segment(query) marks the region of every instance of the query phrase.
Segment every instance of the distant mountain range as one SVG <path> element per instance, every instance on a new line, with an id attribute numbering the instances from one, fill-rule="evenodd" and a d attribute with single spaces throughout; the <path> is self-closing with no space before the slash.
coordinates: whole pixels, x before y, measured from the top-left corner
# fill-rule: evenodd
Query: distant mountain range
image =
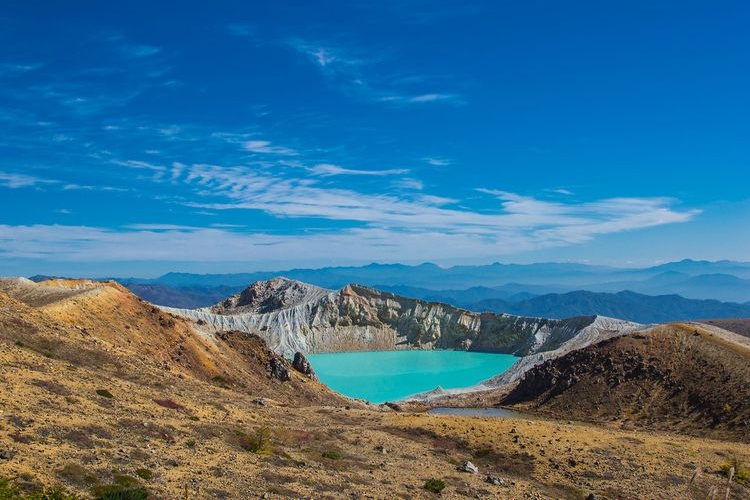
<path id="1" fill-rule="evenodd" d="M 629 291 L 614 293 L 601 293 L 585 291 L 577 291 L 561 294 L 548 294 L 516 302 L 510 302 L 499 299 L 484 299 L 469 308 L 478 311 L 505 312 L 518 315 L 559 318 L 587 314 L 596 314 L 625 319 L 641 323 L 657 323 L 705 318 L 735 318 L 750 317 L 750 304 L 727 303 L 714 300 L 705 300 L 687 299 L 678 295 L 649 296 Z"/>
<path id="2" fill-rule="evenodd" d="M 507 300 L 513 295 L 521 293 L 518 298 L 529 298 L 528 294 L 539 295 L 584 290 L 596 292 L 618 292 L 626 290 L 649 295 L 677 294 L 689 299 L 711 299 L 741 303 L 750 301 L 750 262 L 684 260 L 645 268 L 620 268 L 571 263 L 503 264 L 497 263 L 489 265 L 442 267 L 428 263 L 412 266 L 400 264 L 373 264 L 357 267 L 331 267 L 316 269 L 295 269 L 229 274 L 207 274 L 169 273 L 154 279 L 114 278 L 125 284 L 165 285 L 171 288 L 187 289 L 193 287 L 208 288 L 229 287 L 237 291 L 251 283 L 281 276 L 332 289 L 340 288 L 351 282 L 389 290 L 398 287 L 397 293 L 416 295 L 404 293 L 403 287 L 429 290 L 444 295 L 446 290 L 461 292 L 455 301 L 465 304 L 491 298 Z M 472 290 L 473 298 L 463 297 L 466 290 Z"/>
<path id="3" fill-rule="evenodd" d="M 335 290 L 353 282 L 404 296 L 435 302 L 442 302 L 476 311 L 506 312 L 523 315 L 560 318 L 576 315 L 600 314 L 640 322 L 662 322 L 688 319 L 750 317 L 750 262 L 684 260 L 646 268 L 618 268 L 571 263 L 507 264 L 443 267 L 427 263 L 414 266 L 399 264 L 374 264 L 358 267 L 336 267 L 228 274 L 169 273 L 155 279 L 115 278 L 139 296 L 156 304 L 180 308 L 205 307 L 242 290 L 251 283 L 282 276 Z M 39 281 L 49 277 L 36 275 L 32 280 Z"/>

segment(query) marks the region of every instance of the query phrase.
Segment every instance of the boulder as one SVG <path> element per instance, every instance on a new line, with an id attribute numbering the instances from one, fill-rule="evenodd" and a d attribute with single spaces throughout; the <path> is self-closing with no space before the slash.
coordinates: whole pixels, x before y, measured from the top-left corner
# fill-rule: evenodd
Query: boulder
<path id="1" fill-rule="evenodd" d="M 457 468 L 458 471 L 470 473 L 477 474 L 479 471 L 478 467 L 473 464 L 472 462 L 468 461 L 467 461 Z"/>
<path id="2" fill-rule="evenodd" d="M 295 352 L 294 359 L 292 364 L 292 368 L 301 373 L 307 377 L 313 380 L 319 380 L 312 366 L 306 358 L 301 352 Z"/>
<path id="3" fill-rule="evenodd" d="M 276 357 L 272 357 L 269 362 L 267 369 L 270 376 L 277 379 L 281 381 L 286 381 L 290 380 L 290 376 L 289 371 L 284 361 Z"/>

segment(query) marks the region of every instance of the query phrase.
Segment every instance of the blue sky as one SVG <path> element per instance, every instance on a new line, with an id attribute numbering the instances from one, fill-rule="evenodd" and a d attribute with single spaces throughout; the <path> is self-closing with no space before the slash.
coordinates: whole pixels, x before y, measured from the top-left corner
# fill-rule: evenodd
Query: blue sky
<path id="1" fill-rule="evenodd" d="M 749 8 L 745 2 L 649 1 L 508 2 L 356 1 L 338 2 L 125 2 L 12 2 L 0 14 L 0 274 L 152 275 L 171 270 L 206 272 L 384 262 L 486 263 L 490 262 L 577 261 L 617 265 L 642 265 L 685 258 L 750 260 L 750 164 L 750 55 Z"/>

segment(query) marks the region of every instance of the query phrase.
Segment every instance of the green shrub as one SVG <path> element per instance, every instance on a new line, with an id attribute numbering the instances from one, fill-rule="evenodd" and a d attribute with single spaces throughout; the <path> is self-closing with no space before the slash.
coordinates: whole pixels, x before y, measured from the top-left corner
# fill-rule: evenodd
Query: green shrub
<path id="1" fill-rule="evenodd" d="M 22 493 L 12 480 L 8 478 L 0 478 L 0 500 L 77 500 L 78 496 L 65 492 L 61 487 L 52 487 L 41 490 L 31 492 L 27 494 Z"/>
<path id="2" fill-rule="evenodd" d="M 106 389 L 97 389 L 96 392 L 96 394 L 106 398 L 113 398 L 113 395 Z"/>
<path id="3" fill-rule="evenodd" d="M 135 472 L 137 476 L 144 480 L 150 480 L 153 476 L 153 474 L 151 470 L 146 468 L 140 468 L 135 471 Z"/>
<path id="4" fill-rule="evenodd" d="M 734 468 L 734 473 L 733 480 L 740 484 L 744 485 L 750 483 L 750 471 L 738 457 L 734 456 L 728 459 L 722 464 L 721 469 L 724 474 L 728 476 L 731 468 Z"/>
<path id="5" fill-rule="evenodd" d="M 426 481 L 423 487 L 427 490 L 439 494 L 446 486 L 443 480 L 435 479 L 436 478 L 431 478 Z"/>
<path id="6" fill-rule="evenodd" d="M 190 440 L 186 441 L 186 446 L 190 448 L 194 448 L 196 445 L 196 443 L 195 439 L 188 439 Z"/>
<path id="7" fill-rule="evenodd" d="M 237 433 L 240 445 L 244 450 L 259 454 L 270 454 L 270 444 L 271 432 L 267 425 L 262 425 L 256 429 L 254 433 L 250 435 L 241 431 Z"/>
<path id="8" fill-rule="evenodd" d="M 91 489 L 92 496 L 97 500 L 143 500 L 147 499 L 149 495 L 147 489 L 139 483 L 136 478 L 122 474 L 115 474 L 113 480 L 112 484 L 96 486 Z M 138 469 L 142 471 L 147 469 Z"/>
<path id="9" fill-rule="evenodd" d="M 0 477 L 0 499 L 14 499 L 19 497 L 20 492 L 14 482 L 7 478 Z"/>
<path id="10" fill-rule="evenodd" d="M 342 456 L 339 452 L 328 450 L 327 450 L 322 453 L 322 457 L 334 460 L 339 460 L 343 457 Z"/>
<path id="11" fill-rule="evenodd" d="M 86 482 L 86 478 L 89 476 L 85 468 L 79 464 L 71 462 L 68 463 L 60 470 L 59 475 L 63 478 L 73 483 L 82 483 Z"/>

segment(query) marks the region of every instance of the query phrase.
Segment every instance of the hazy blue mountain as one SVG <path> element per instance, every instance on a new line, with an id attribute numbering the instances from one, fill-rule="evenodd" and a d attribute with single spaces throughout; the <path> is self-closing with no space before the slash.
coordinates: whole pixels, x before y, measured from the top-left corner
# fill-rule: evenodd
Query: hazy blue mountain
<path id="1" fill-rule="evenodd" d="M 689 299 L 676 295 L 649 296 L 629 291 L 614 293 L 598 293 L 586 291 L 574 291 L 562 294 L 548 294 L 517 302 L 510 302 L 497 299 L 490 299 L 478 302 L 469 308 L 478 311 L 505 312 L 518 315 L 560 318 L 581 315 L 599 314 L 644 323 L 653 323 L 704 318 L 733 318 L 750 317 L 750 306 L 743 304 L 722 302 L 715 300 L 701 300 Z"/>
<path id="2" fill-rule="evenodd" d="M 216 287 L 220 286 L 241 287 L 254 282 L 282 276 L 334 290 L 350 283 L 358 283 L 418 298 L 447 301 L 459 305 L 469 304 L 488 299 L 517 300 L 510 297 L 520 293 L 537 295 L 582 290 L 611 293 L 628 290 L 649 295 L 678 294 L 688 298 L 743 302 L 750 301 L 750 263 L 724 261 L 714 262 L 685 260 L 678 262 L 638 269 L 623 269 L 572 263 L 506 264 L 495 263 L 490 265 L 442 267 L 429 263 L 413 266 L 401 264 L 372 264 L 356 267 L 332 267 L 317 269 L 296 269 L 230 274 L 207 274 L 169 273 L 155 279 L 122 279 L 123 283 L 166 285 L 172 287 Z"/>
<path id="3" fill-rule="evenodd" d="M 142 298 L 154 304 L 172 307 L 193 309 L 212 305 L 243 290 L 246 286 L 201 286 L 171 287 L 166 285 L 129 283 L 125 285 L 132 292 Z"/>
<path id="4" fill-rule="evenodd" d="M 700 299 L 712 298 L 718 300 L 734 302 L 746 302 L 750 296 L 750 279 L 745 279 L 732 275 L 718 273 L 693 276 L 684 273 L 674 272 L 666 272 L 641 281 L 624 281 L 581 287 L 592 291 L 609 292 L 615 292 L 623 290 L 630 290 L 649 295 L 678 294 L 687 298 Z"/>

